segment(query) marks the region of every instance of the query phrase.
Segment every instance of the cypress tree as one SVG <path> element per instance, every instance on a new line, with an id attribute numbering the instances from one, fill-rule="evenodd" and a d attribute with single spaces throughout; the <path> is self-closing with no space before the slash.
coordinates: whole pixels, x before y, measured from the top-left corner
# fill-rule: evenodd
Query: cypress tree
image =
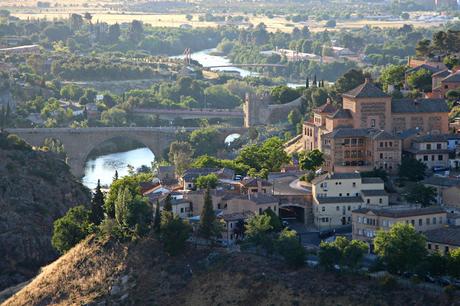
<path id="1" fill-rule="evenodd" d="M 114 181 L 118 180 L 119 176 L 118 175 L 118 171 L 116 170 L 114 175 L 113 180 Z"/>
<path id="2" fill-rule="evenodd" d="M 308 90 L 309 86 L 309 79 L 307 76 L 306 81 L 306 87 Z"/>
<path id="3" fill-rule="evenodd" d="M 104 218 L 104 195 L 101 189 L 100 180 L 98 180 L 98 183 L 94 194 L 91 203 L 91 220 L 94 224 L 99 225 L 102 221 Z"/>
<path id="4" fill-rule="evenodd" d="M 313 86 L 317 86 L 317 77 L 315 73 L 314 78 L 312 86 L 313 84 Z"/>
<path id="5" fill-rule="evenodd" d="M 215 218 L 215 214 L 209 188 L 208 188 L 205 193 L 204 198 L 204 205 L 201 214 L 200 219 L 199 230 L 200 236 L 201 236 L 206 239 L 210 239 L 213 236 L 214 232 Z"/>
<path id="6" fill-rule="evenodd" d="M 171 196 L 169 193 L 165 199 L 164 209 L 162 210 L 172 212 L 172 201 Z"/>
<path id="7" fill-rule="evenodd" d="M 155 211 L 154 222 L 153 226 L 154 230 L 155 233 L 159 233 L 161 229 L 161 219 L 160 208 L 160 204 L 158 200 L 157 201 Z"/>

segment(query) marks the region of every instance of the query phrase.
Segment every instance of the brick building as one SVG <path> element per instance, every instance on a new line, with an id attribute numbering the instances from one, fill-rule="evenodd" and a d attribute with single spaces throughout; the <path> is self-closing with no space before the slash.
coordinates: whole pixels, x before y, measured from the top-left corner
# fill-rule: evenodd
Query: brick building
<path id="1" fill-rule="evenodd" d="M 339 172 L 366 171 L 375 168 L 385 169 L 389 172 L 396 171 L 397 167 L 401 160 L 402 145 L 400 139 L 399 134 L 409 129 L 417 129 L 419 134 L 439 134 L 448 132 L 448 119 L 449 109 L 444 99 L 393 99 L 366 79 L 365 83 L 343 95 L 343 106 L 339 108 L 335 106 L 329 101 L 321 107 L 314 109 L 312 118 L 303 124 L 302 137 L 302 149 L 307 151 L 317 149 L 324 151 L 326 161 L 325 170 Z"/>

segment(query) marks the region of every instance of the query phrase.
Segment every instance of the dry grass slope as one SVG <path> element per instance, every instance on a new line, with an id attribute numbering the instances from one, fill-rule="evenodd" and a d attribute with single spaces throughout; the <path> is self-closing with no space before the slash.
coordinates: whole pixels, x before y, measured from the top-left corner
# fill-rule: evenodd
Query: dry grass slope
<path id="1" fill-rule="evenodd" d="M 4 305 L 137 305 L 271 305 L 405 305 L 460 305 L 460 301 L 448 301 L 445 296 L 417 290 L 399 289 L 389 290 L 382 287 L 379 283 L 362 276 L 339 275 L 306 268 L 294 271 L 289 269 L 281 262 L 252 255 L 212 250 L 203 250 L 191 248 L 182 256 L 171 258 L 164 253 L 160 244 L 154 238 L 148 238 L 132 243 L 117 243 L 109 240 L 99 241 L 90 237 L 54 263 L 46 267 L 38 277 L 21 291 L 7 301 Z"/>
<path id="2" fill-rule="evenodd" d="M 105 294 L 109 291 L 110 280 L 121 271 L 125 268 L 124 260 L 128 250 L 117 244 L 110 241 L 99 241 L 92 236 L 85 241 L 51 264 L 43 268 L 41 273 L 27 286 L 22 290 L 3 304 L 4 306 L 35 305 L 80 305 L 87 304 Z"/>

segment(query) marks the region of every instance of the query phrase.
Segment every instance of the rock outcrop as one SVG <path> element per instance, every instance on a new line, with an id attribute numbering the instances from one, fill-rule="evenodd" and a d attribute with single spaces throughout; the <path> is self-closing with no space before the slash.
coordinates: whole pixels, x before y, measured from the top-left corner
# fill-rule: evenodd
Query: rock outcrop
<path id="1" fill-rule="evenodd" d="M 36 274 L 40 267 L 56 259 L 58 255 L 51 246 L 51 238 L 54 220 L 64 215 L 70 207 L 82 204 L 87 205 L 90 199 L 90 192 L 77 181 L 71 174 L 68 166 L 55 154 L 48 152 L 36 151 L 27 146 L 14 144 L 14 141 L 8 140 L 5 134 L 0 133 L 0 289 L 23 282 Z"/>

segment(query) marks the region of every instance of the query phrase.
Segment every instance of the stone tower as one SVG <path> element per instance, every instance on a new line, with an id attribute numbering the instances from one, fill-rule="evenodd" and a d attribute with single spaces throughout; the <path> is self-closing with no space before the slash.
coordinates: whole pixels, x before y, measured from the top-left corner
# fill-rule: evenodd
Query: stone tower
<path id="1" fill-rule="evenodd" d="M 266 92 L 260 95 L 247 93 L 243 107 L 244 115 L 244 127 L 249 127 L 268 124 L 270 113 L 269 108 L 270 100 L 270 96 L 268 92 Z"/>

